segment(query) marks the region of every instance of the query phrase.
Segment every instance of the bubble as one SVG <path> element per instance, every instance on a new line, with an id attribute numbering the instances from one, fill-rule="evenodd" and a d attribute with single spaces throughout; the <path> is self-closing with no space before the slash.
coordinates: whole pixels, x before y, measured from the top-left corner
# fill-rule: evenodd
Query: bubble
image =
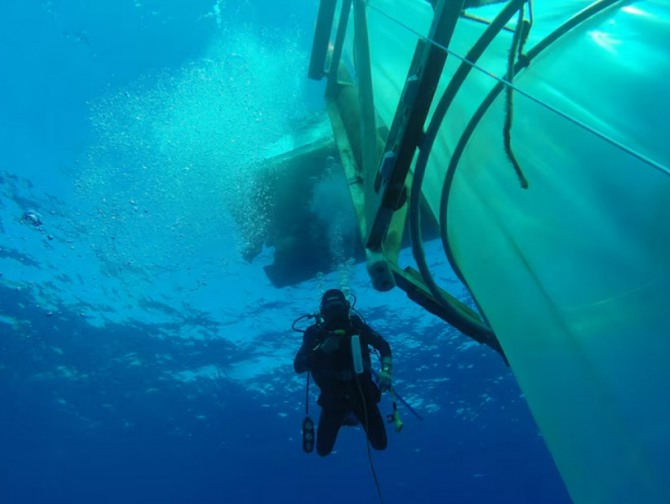
<path id="1" fill-rule="evenodd" d="M 90 118 L 98 140 L 88 149 L 76 184 L 82 203 L 80 216 L 107 260 L 123 264 L 129 256 L 134 264 L 175 264 L 199 261 L 204 249 L 218 249 L 220 255 L 237 254 L 266 234 L 267 219 L 258 217 L 257 204 L 264 190 L 252 177 L 263 164 L 268 146 L 290 132 L 307 112 L 303 97 L 307 53 L 297 49 L 298 34 L 295 40 L 254 31 L 244 26 L 231 26 L 224 29 L 203 57 L 181 67 L 146 76 L 132 85 L 91 103 Z M 236 230 L 242 225 L 247 229 L 244 241 L 239 240 Z"/>
<path id="2" fill-rule="evenodd" d="M 43 224 L 41 215 L 37 211 L 33 210 L 26 210 L 23 214 L 21 219 L 23 223 L 31 225 L 39 228 Z"/>

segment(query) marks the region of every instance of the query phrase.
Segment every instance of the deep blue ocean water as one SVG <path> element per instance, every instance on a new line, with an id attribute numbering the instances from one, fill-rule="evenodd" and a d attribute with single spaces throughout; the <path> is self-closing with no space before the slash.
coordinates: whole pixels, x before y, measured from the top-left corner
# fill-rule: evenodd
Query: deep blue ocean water
<path id="1" fill-rule="evenodd" d="M 489 348 L 477 345 L 411 303 L 400 290 L 384 294 L 372 290 L 364 265 L 343 264 L 338 270 L 291 287 L 274 289 L 262 268 L 273 261 L 271 246 L 249 264 L 240 258 L 241 239 L 231 213 L 250 210 L 244 174 L 261 158 L 264 148 L 323 112 L 322 87 L 305 79 L 317 2 L 293 0 L 281 2 L 37 1 L 5 2 L 0 19 L 0 447 L 0 503 L 209 503 L 276 502 L 364 503 L 379 502 L 361 429 L 342 430 L 334 453 L 324 459 L 301 452 L 300 427 L 305 411 L 305 376 L 294 376 L 291 363 L 301 341 L 290 325 L 298 316 L 315 311 L 322 291 L 337 284 L 351 289 L 366 320 L 389 340 L 394 350 L 396 390 L 423 416 L 422 422 L 400 405 L 405 427 L 396 435 L 389 426 L 389 448 L 372 454 L 385 503 L 567 503 L 570 499 L 509 367 Z M 456 290 L 438 249 L 429 243 L 434 266 Z M 311 388 L 310 415 L 317 418 L 316 389 Z M 390 412 L 390 401 L 383 399 L 382 412 Z"/>

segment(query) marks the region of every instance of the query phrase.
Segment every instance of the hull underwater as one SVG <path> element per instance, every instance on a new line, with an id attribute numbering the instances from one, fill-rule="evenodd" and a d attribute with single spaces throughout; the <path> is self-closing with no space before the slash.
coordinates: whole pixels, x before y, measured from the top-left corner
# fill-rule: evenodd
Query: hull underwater
<path id="1" fill-rule="evenodd" d="M 523 189 L 505 152 L 503 129 L 508 102 L 503 91 L 488 106 L 465 141 L 461 138 L 486 95 L 499 83 L 489 74 L 504 75 L 513 31 L 502 31 L 477 63 L 490 73 L 472 70 L 450 106 L 428 161 L 423 193 L 438 220 L 446 177 L 449 183 L 446 217 L 449 257 L 499 339 L 573 499 L 578 503 L 670 502 L 670 404 L 667 400 L 667 364 L 670 360 L 670 318 L 667 314 L 670 291 L 670 149 L 668 135 L 670 60 L 670 4 L 659 1 L 617 2 L 582 22 L 545 49 L 513 81 L 511 145 L 529 188 Z M 370 0 L 367 11 L 375 107 L 383 122 L 392 124 L 419 34 L 428 33 L 433 13 L 431 5 L 408 0 Z M 590 2 L 543 2 L 535 2 L 534 20 L 526 46 L 527 51 Z M 464 56 L 487 26 L 461 18 L 448 49 Z M 450 55 L 436 95 L 440 96 L 461 61 Z"/>

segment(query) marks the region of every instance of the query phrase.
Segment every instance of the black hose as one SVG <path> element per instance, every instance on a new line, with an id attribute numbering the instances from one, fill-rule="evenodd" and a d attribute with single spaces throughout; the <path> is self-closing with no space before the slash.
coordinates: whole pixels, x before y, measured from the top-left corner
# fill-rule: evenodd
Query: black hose
<path id="1" fill-rule="evenodd" d="M 436 108 L 428 128 L 425 133 L 414 170 L 410 201 L 409 220 L 413 255 L 423 279 L 432 294 L 443 306 L 447 314 L 447 319 L 452 325 L 466 334 L 471 335 L 475 334 L 494 340 L 492 330 L 473 317 L 466 314 L 452 305 L 441 293 L 426 263 L 421 235 L 419 213 L 420 213 L 421 189 L 430 153 L 443 119 L 457 92 L 472 68 L 470 63 L 462 62 L 449 83 Z M 466 59 L 470 62 L 476 61 L 483 53 L 515 13 L 522 8 L 526 0 L 512 0 L 500 12 L 469 51 Z M 461 281 L 467 286 L 466 282 L 461 277 Z"/>
<path id="2" fill-rule="evenodd" d="M 502 91 L 506 84 L 499 81 L 476 110 L 461 136 L 452 155 L 447 169 L 440 202 L 439 219 L 439 225 L 443 247 L 448 260 L 453 270 L 462 282 L 467 285 L 453 253 L 447 234 L 447 219 L 450 191 L 458 164 L 468 142 L 485 113 Z M 601 0 L 587 7 L 565 22 L 536 45 L 526 54 L 524 59 L 517 62 L 514 68 L 514 75 L 518 74 L 523 68 L 527 67 L 530 62 L 549 46 L 572 29 L 607 8 L 624 0 Z M 444 118 L 444 112 L 440 116 L 436 111 L 431 122 L 431 127 L 435 121 L 437 125 L 433 128 L 436 132 Z M 428 145 L 431 149 L 434 141 L 434 136 Z"/>

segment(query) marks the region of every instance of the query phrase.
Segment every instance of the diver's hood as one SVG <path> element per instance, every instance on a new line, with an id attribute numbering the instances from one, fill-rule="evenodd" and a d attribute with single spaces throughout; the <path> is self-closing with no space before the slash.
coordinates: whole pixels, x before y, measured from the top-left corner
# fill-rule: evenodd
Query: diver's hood
<path id="1" fill-rule="evenodd" d="M 344 322 L 348 321 L 349 317 L 350 304 L 343 293 L 337 289 L 330 289 L 323 295 L 321 303 L 320 312 L 327 326 L 340 322 Z"/>

